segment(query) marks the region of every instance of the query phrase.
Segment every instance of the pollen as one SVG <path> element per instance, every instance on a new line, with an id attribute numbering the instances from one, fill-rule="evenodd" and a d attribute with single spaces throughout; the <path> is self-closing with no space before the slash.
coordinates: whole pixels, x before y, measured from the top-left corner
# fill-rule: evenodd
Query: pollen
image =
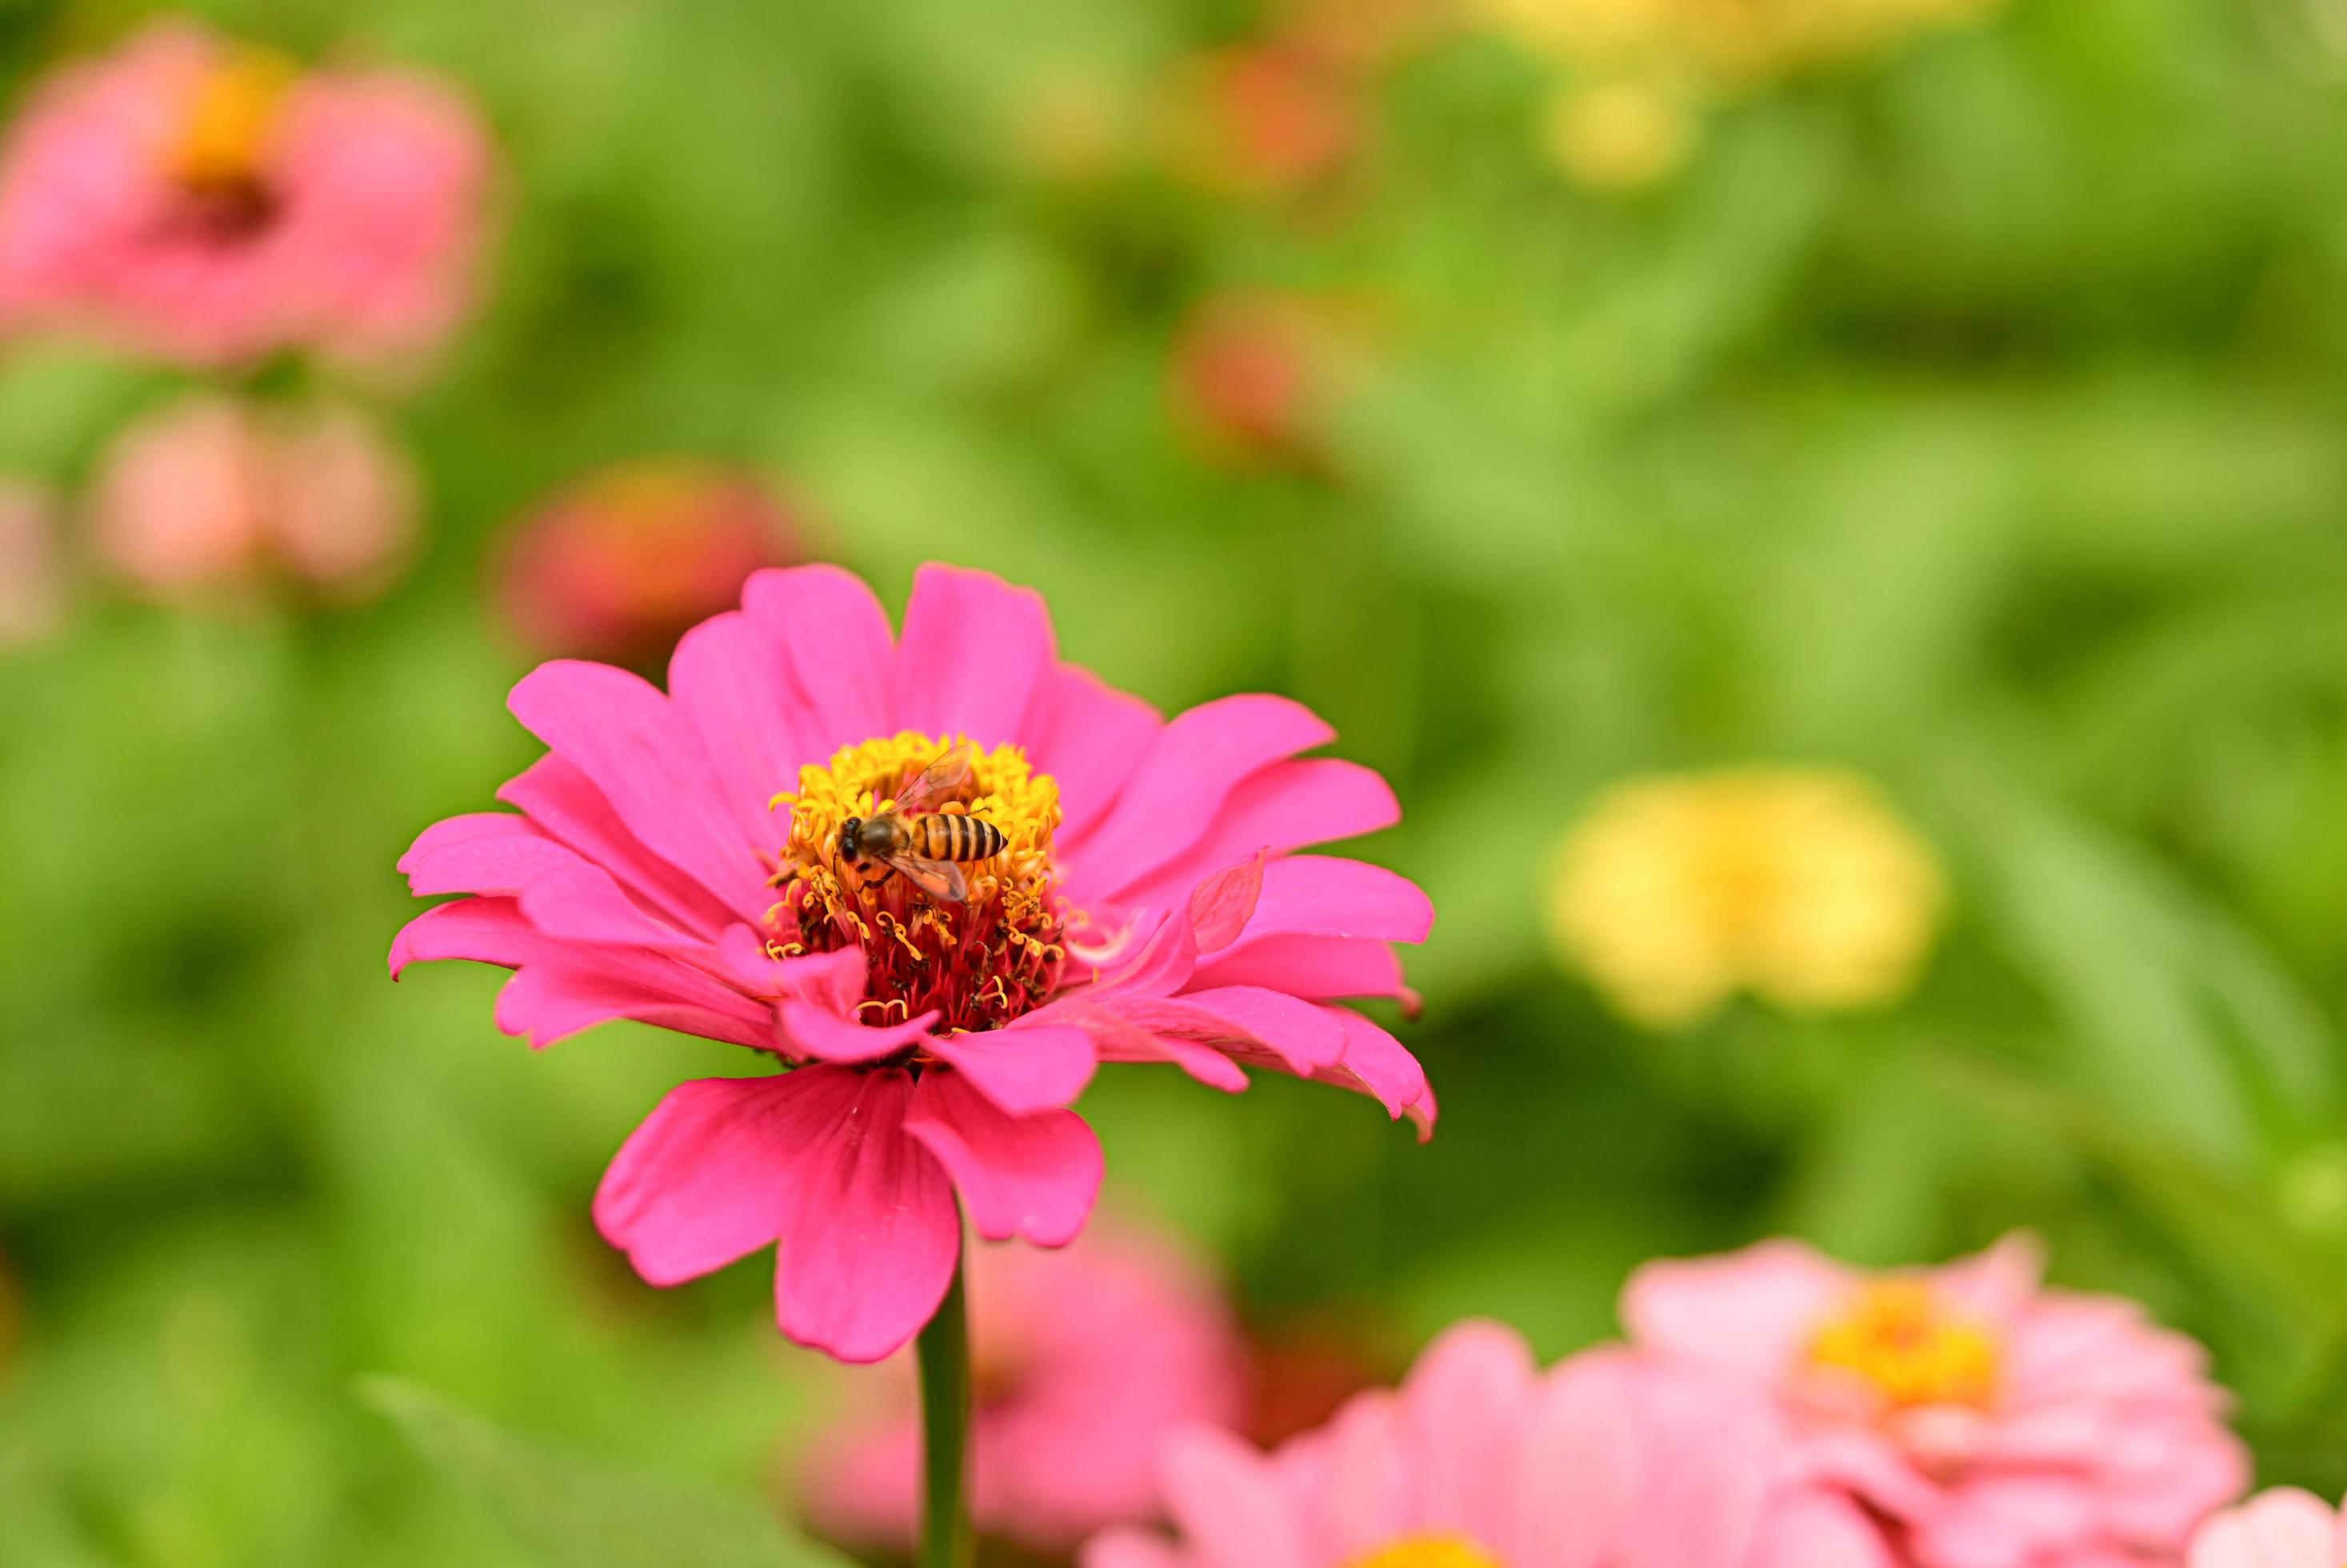
<path id="1" fill-rule="evenodd" d="M 1985 1407 L 1995 1395 L 1999 1358 L 1996 1344 L 1985 1329 L 1946 1314 L 1926 1280 L 1892 1279 L 1870 1283 L 1860 1290 L 1847 1313 L 1818 1332 L 1809 1357 L 1818 1367 L 1852 1373 L 1877 1389 L 1891 1406 L 1902 1409 L 1936 1403 Z"/>
<path id="2" fill-rule="evenodd" d="M 203 193 L 253 190 L 259 184 L 287 93 L 297 78 L 298 71 L 292 61 L 272 50 L 245 46 L 227 55 L 209 69 L 196 90 L 170 154 L 171 173 L 185 186 Z"/>
<path id="3" fill-rule="evenodd" d="M 969 774 L 956 790 L 928 802 L 924 810 L 966 814 L 999 828 L 1006 842 L 999 855 L 963 865 L 969 897 L 961 904 L 930 898 L 899 874 L 866 885 L 866 872 L 839 859 L 839 835 L 849 818 L 870 819 L 893 808 L 898 793 L 952 746 L 953 740 L 908 732 L 842 748 L 827 764 L 803 766 L 795 788 L 774 798 L 791 810 L 791 830 L 773 881 L 779 897 L 768 915 L 769 949 L 780 958 L 860 946 L 869 965 L 862 1014 L 867 1022 L 886 1025 L 935 1009 L 942 1030 L 979 1030 L 1000 1027 L 1040 1004 L 1054 990 L 1065 963 L 1067 909 L 1056 885 L 1051 847 L 1062 814 L 1056 783 L 1033 770 L 1020 748 L 1008 744 L 972 753 Z"/>
<path id="4" fill-rule="evenodd" d="M 1463 1539 L 1451 1535 L 1431 1536 L 1410 1537 L 1383 1548 L 1352 1564 L 1350 1568 L 1501 1568 L 1497 1560 Z"/>

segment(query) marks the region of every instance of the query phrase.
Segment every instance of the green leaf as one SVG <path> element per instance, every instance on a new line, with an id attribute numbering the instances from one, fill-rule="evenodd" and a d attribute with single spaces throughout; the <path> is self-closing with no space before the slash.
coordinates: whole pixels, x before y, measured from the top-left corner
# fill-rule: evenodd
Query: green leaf
<path id="1" fill-rule="evenodd" d="M 395 1378 L 364 1379 L 362 1395 L 394 1422 L 428 1461 L 488 1507 L 518 1542 L 552 1568 L 852 1568 L 847 1558 L 789 1534 L 766 1508 L 751 1499 L 629 1471 L 548 1448 L 512 1434 L 419 1387 Z"/>
<path id="2" fill-rule="evenodd" d="M 2086 1076 L 2109 1107 L 2139 1125 L 2183 1139 L 2201 1153 L 2237 1172 L 2255 1163 L 2262 1116 L 2286 1124 L 2325 1126 L 2336 1109 L 2335 1044 L 2321 1014 L 2245 929 L 2138 846 L 2049 806 L 2022 805 L 1990 837 L 2004 899 L 2003 928 L 2019 961 L 2035 976 L 2073 1030 Z"/>

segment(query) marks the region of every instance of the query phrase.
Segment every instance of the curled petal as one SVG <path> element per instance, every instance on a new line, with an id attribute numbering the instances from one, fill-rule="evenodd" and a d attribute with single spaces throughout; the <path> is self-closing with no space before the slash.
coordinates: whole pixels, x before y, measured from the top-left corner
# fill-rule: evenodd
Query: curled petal
<path id="1" fill-rule="evenodd" d="M 785 1000 L 777 1009 L 784 1035 L 794 1052 L 820 1061 L 859 1062 L 874 1061 L 927 1039 L 938 1016 L 933 1009 L 890 1027 L 866 1026 L 821 1004 Z"/>

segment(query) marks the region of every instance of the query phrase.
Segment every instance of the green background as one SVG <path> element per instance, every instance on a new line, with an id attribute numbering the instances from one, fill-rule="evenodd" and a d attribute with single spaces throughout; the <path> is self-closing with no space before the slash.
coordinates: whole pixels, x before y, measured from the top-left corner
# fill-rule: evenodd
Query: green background
<path id="1" fill-rule="evenodd" d="M 482 564 L 499 528 L 546 490 L 607 459 L 682 450 L 757 465 L 895 608 L 924 559 L 989 567 L 1048 593 L 1065 653 L 1170 710 L 1235 689 L 1297 695 L 1398 786 L 1407 823 L 1365 846 L 1432 891 L 1440 921 L 1409 969 L 1428 1005 L 1402 1034 L 1432 1071 L 1446 1114 L 1424 1149 L 1356 1096 L 1273 1081 L 1230 1100 L 1160 1071 L 1109 1071 L 1087 1099 L 1118 1184 L 1223 1257 L 1254 1322 L 1346 1321 L 1391 1366 L 1456 1316 L 1496 1313 L 1553 1355 L 1611 1332 L 1614 1292 L 1635 1262 L 1791 1231 L 1870 1263 L 1938 1257 L 2034 1226 L 2066 1284 L 2127 1292 L 2210 1344 L 2268 1480 L 2347 1486 L 2347 1140 L 2338 1018 L 2347 992 L 2347 37 L 2336 0 L 2022 0 L 1978 26 L 1722 108 L 1685 173 L 1644 196 L 1577 194 L 1542 160 L 1532 134 L 1547 73 L 1490 38 L 1438 39 L 1371 84 L 1372 144 L 1333 193 L 1252 200 L 1197 191 L 1145 154 L 1089 181 L 1046 179 L 1013 153 L 1022 105 L 1074 73 L 1133 104 L 1189 53 L 1259 34 L 1263 15 L 1204 0 L 896 0 L 886 5 L 582 0 L 319 0 L 211 7 L 220 21 L 307 53 L 348 39 L 468 85 L 503 147 L 502 232 L 485 308 L 435 380 L 388 412 L 427 477 L 429 547 L 405 583 L 362 610 L 220 614 L 135 607 L 89 581 L 61 636 L 0 657 L 0 1252 L 21 1321 L 0 1361 L 0 1562 L 46 1568 L 518 1563 L 526 1560 L 421 1467 L 355 1383 L 388 1372 L 614 1461 L 764 1490 L 831 1374 L 774 1337 L 763 1262 L 671 1293 L 640 1286 L 592 1234 L 586 1204 L 603 1162 L 670 1082 L 728 1067 L 726 1049 L 617 1026 L 536 1056 L 491 1027 L 492 971 L 438 965 L 389 985 L 382 958 L 409 904 L 392 862 L 428 821 L 481 806 L 535 752 L 501 704 L 524 666 L 484 608 Z M 1872 774 L 1949 862 L 1952 920 L 1920 990 L 1895 1011 L 1821 1022 L 1746 1006 L 1671 1038 L 1627 1028 L 1557 964 L 1540 922 L 1542 849 L 1604 784 L 1630 772 L 1754 761 L 1840 764 Z M 1374 323 L 1307 472 L 1207 462 L 1168 415 L 1167 359 L 1184 315 L 1221 289 L 1296 288 L 1368 301 Z M 121 421 L 178 390 L 172 377 L 65 346 L 0 355 L 0 466 L 76 486 Z M 120 35 L 135 6 L 0 5 L 0 58 L 12 79 Z M 1477 854 L 1502 823 L 1522 856 Z"/>

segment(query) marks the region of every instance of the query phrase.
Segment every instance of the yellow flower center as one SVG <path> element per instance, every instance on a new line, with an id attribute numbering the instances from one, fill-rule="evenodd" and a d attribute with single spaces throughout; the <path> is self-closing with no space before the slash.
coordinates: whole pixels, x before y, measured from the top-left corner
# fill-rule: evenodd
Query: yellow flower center
<path id="1" fill-rule="evenodd" d="M 1351 1568 L 1501 1568 L 1496 1560 L 1461 1537 L 1428 1535 L 1412 1537 L 1398 1542 L 1358 1561 Z"/>
<path id="2" fill-rule="evenodd" d="M 1891 1279 L 1865 1285 L 1847 1315 L 1828 1324 L 1813 1339 L 1809 1356 L 1818 1366 L 1858 1374 L 1897 1408 L 1946 1403 L 1985 1407 L 1995 1395 L 1999 1352 L 1992 1337 L 1981 1327 L 1943 1314 L 1928 1283 L 1919 1279 Z"/>
<path id="3" fill-rule="evenodd" d="M 935 1009 L 942 1030 L 979 1030 L 1006 1024 L 1050 997 L 1064 964 L 1066 911 L 1054 882 L 1051 850 L 1061 814 L 1056 782 L 1033 772 L 1021 749 L 1009 744 L 972 753 L 969 774 L 956 790 L 925 803 L 922 812 L 961 813 L 992 825 L 1006 839 L 999 856 L 962 865 L 969 894 L 961 904 L 930 898 L 902 875 L 867 883 L 876 866 L 858 867 L 839 858 L 839 835 L 849 818 L 870 819 L 894 807 L 896 795 L 949 748 L 951 741 L 909 732 L 844 748 L 826 764 L 803 766 L 796 789 L 775 797 L 792 809 L 791 831 L 774 883 L 781 897 L 768 917 L 770 949 L 781 958 L 860 945 L 869 964 L 863 1018 L 871 1024 L 888 1024 Z"/>
<path id="4" fill-rule="evenodd" d="M 299 76 L 293 61 L 273 51 L 247 46 L 228 53 L 208 71 L 195 93 L 170 153 L 170 173 L 181 185 L 202 196 L 258 200 L 262 172 L 287 93 Z"/>

